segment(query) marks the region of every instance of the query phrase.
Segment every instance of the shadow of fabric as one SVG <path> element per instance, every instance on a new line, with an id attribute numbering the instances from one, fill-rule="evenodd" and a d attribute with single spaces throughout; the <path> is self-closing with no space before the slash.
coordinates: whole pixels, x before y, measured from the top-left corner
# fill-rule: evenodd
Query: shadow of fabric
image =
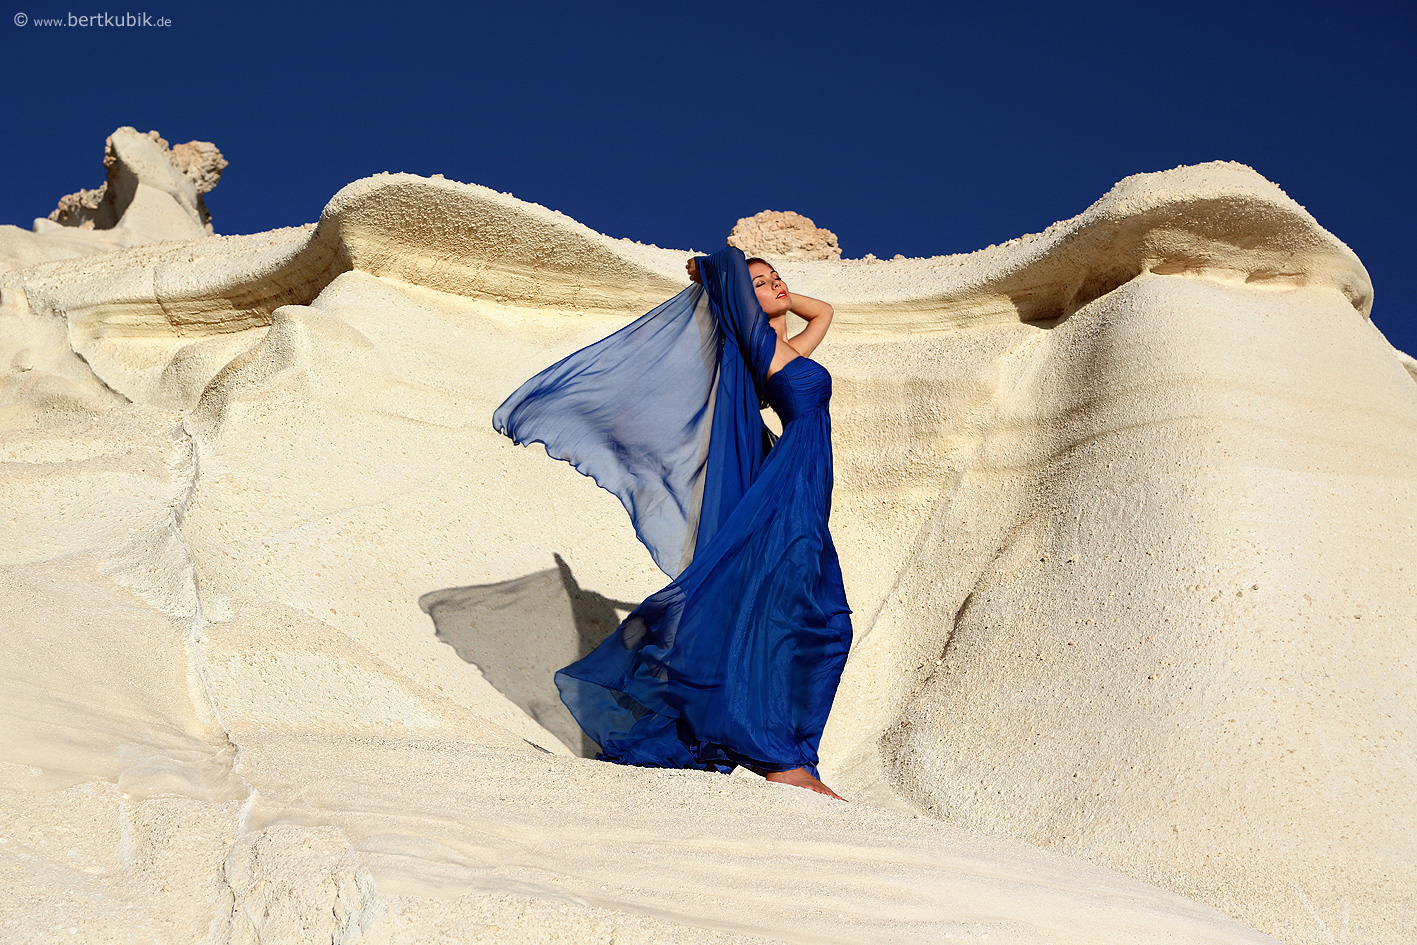
<path id="1" fill-rule="evenodd" d="M 636 604 L 616 601 L 580 587 L 563 559 L 555 554 L 556 567 L 499 583 L 435 590 L 419 597 L 419 607 L 432 618 L 437 638 L 451 646 L 463 660 L 478 667 L 489 682 L 581 757 L 593 757 L 599 748 L 583 733 L 561 701 L 553 680 L 553 672 L 589 653 L 620 624 L 621 611 L 629 612 Z"/>

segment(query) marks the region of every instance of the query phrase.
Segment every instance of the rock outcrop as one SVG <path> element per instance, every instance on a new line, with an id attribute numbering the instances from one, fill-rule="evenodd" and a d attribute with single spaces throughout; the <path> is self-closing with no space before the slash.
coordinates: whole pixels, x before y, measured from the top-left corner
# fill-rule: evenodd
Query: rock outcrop
<path id="1" fill-rule="evenodd" d="M 47 219 L 35 219 L 32 233 L 10 225 L 0 226 L 0 273 L 21 269 L 40 262 L 70 258 L 163 241 L 185 241 L 214 233 L 203 195 L 215 188 L 227 163 L 213 143 L 196 141 L 170 146 L 155 130 L 143 135 L 130 126 L 117 129 L 106 141 L 104 162 L 106 181 L 96 189 L 81 190 L 63 197 Z"/>
<path id="2" fill-rule="evenodd" d="M 1 645 L 0 825 L 24 847 L 0 847 L 0 925 L 13 939 L 68 927 L 113 941 L 248 940 L 310 932 L 343 941 L 542 940 L 572 931 L 583 941 L 817 941 L 1202 942 L 1323 941 L 1407 942 L 1414 908 L 1414 807 L 1411 562 L 1417 559 L 1417 383 L 1367 318 L 1372 289 L 1358 259 L 1272 184 L 1240 165 L 1214 164 L 1128 179 L 1074 220 L 969 256 L 893 261 L 802 261 L 778 266 L 791 286 L 835 303 L 833 332 L 818 354 L 833 373 L 837 489 L 832 516 L 858 636 L 824 745 L 824 769 L 851 806 L 753 780 L 619 768 L 579 759 L 529 714 L 539 659 L 661 584 L 615 500 L 567 467 L 510 445 L 489 428 L 494 406 L 535 370 L 624 324 L 683 285 L 683 253 L 606 238 L 559 214 L 480 187 L 397 174 L 356 181 L 333 197 L 318 226 L 139 248 L 0 274 L 0 492 L 12 526 L 0 572 Z M 524 626 L 525 665 L 505 639 L 480 672 L 475 607 L 529 582 L 557 617 Z"/>
<path id="3" fill-rule="evenodd" d="M 792 211 L 779 211 L 765 210 L 751 217 L 738 219 L 727 240 L 728 244 L 740 248 L 749 256 L 762 256 L 774 262 L 781 260 L 839 260 L 842 254 L 835 233 L 816 226 L 811 219 Z"/>
<path id="4" fill-rule="evenodd" d="M 190 238 L 186 224 L 193 218 L 209 234 L 214 232 L 202 196 L 214 189 L 228 163 L 211 142 L 193 141 L 170 147 L 156 130 L 141 135 L 133 127 L 120 127 L 106 140 L 104 164 L 108 179 L 98 188 L 64 196 L 48 219 L 59 224 L 87 229 L 111 229 L 125 225 L 152 230 L 153 226 L 170 228 L 174 239 Z M 174 215 L 158 194 L 171 198 L 181 212 Z M 136 204 L 136 217 L 127 217 Z"/>

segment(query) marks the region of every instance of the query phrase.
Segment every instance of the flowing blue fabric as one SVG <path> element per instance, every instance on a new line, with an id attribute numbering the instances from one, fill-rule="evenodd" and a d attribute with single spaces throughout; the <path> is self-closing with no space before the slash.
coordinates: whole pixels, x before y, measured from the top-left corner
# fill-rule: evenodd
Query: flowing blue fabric
<path id="1" fill-rule="evenodd" d="M 810 358 L 796 358 L 768 377 L 777 339 L 756 299 L 742 251 L 731 248 L 697 260 L 702 280 L 620 331 L 564 359 L 522 385 L 494 414 L 494 427 L 520 444 L 539 442 L 621 499 L 639 536 L 672 582 L 642 603 L 595 651 L 555 674 L 562 699 L 608 761 L 652 767 L 693 767 L 727 771 L 740 764 L 762 773 L 805 767 L 815 775 L 818 744 L 852 639 L 839 561 L 827 527 L 833 478 L 829 420 L 830 375 Z M 759 411 L 763 400 L 783 419 L 783 434 L 774 445 Z"/>

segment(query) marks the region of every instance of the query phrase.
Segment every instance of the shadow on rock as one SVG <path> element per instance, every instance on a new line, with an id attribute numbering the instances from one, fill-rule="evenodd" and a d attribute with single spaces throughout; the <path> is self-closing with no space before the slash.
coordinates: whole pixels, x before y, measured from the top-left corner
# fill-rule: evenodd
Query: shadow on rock
<path id="1" fill-rule="evenodd" d="M 553 672 L 589 653 L 618 626 L 621 618 L 616 610 L 630 611 L 636 604 L 613 600 L 579 587 L 564 559 L 555 554 L 556 567 L 499 583 L 435 590 L 419 597 L 419 607 L 432 618 L 437 638 L 453 647 L 462 660 L 477 666 L 489 682 L 575 752 L 584 757 L 593 757 L 599 749 L 582 731 L 561 702 L 553 680 Z"/>

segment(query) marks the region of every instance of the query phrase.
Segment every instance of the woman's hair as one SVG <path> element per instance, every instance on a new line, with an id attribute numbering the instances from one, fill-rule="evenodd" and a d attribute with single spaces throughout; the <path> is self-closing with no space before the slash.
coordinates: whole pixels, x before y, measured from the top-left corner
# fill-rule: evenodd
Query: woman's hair
<path id="1" fill-rule="evenodd" d="M 774 266 L 768 261 L 758 256 L 746 258 L 745 263 L 749 265 L 753 263 L 760 263 L 766 265 L 774 271 L 776 271 Z"/>

